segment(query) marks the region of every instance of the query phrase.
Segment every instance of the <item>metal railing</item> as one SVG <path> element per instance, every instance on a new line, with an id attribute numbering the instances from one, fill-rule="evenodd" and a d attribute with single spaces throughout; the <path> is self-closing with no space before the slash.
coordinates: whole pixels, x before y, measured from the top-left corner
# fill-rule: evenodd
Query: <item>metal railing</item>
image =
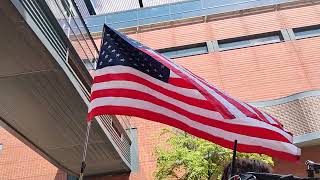
<path id="1" fill-rule="evenodd" d="M 76 50 L 85 65 L 88 69 L 95 69 L 96 64 L 99 53 L 98 48 L 88 29 L 80 11 L 79 10 L 74 0 L 46 0 L 50 8 L 59 22 L 59 23 Z M 130 118 L 126 116 L 117 116 L 118 120 L 119 120 L 121 125 L 123 125 L 124 129 L 128 129 L 132 128 L 129 120 Z M 130 134 L 130 131 L 125 132 Z M 88 67 L 88 63 L 90 67 Z"/>
<path id="2" fill-rule="evenodd" d="M 51 3 L 50 8 L 54 14 L 65 33 L 85 65 L 87 69 L 95 69 L 99 52 L 98 48 L 89 31 L 85 23 L 81 13 L 78 9 L 77 4 L 72 0 L 59 0 L 61 1 L 53 0 L 45 0 Z M 115 142 L 122 154 L 130 164 L 131 159 L 130 152 L 131 141 L 130 137 L 130 131 L 125 131 L 125 129 L 129 129 L 132 127 L 128 122 L 128 117 L 122 116 L 117 116 L 117 118 L 114 116 L 101 116 L 103 124 L 108 131 L 111 135 L 112 140 Z M 119 127 L 121 134 L 120 138 L 117 134 L 115 128 Z M 111 123 L 116 123 L 118 127 L 113 127 Z"/>
<path id="3" fill-rule="evenodd" d="M 110 134 L 113 139 L 113 140 L 119 149 L 125 159 L 131 164 L 131 155 L 130 151 L 131 145 L 131 139 L 130 137 L 125 130 L 117 128 L 121 126 L 121 123 L 119 123 L 119 119 L 114 116 L 100 116 L 101 121 L 102 123 Z M 115 125 L 112 124 L 114 123 Z"/>
<path id="4" fill-rule="evenodd" d="M 91 70 L 95 68 L 95 67 L 99 52 L 98 48 L 91 35 L 74 0 L 46 0 L 47 3 L 51 11 L 54 15 L 58 21 L 61 27 L 67 36 L 80 57 L 87 68 L 88 64 L 92 66 Z"/>
<path id="5" fill-rule="evenodd" d="M 100 32 L 104 23 L 112 26 L 113 28 L 118 29 L 141 26 L 145 25 L 158 23 L 168 21 L 173 21 L 177 20 L 203 16 L 217 14 L 242 10 L 254 8 L 275 5 L 296 1 L 298 0 L 222 0 L 190 0 L 176 3 L 161 5 L 159 6 L 136 9 L 119 12 L 105 14 L 87 17 L 85 19 L 90 32 Z"/>

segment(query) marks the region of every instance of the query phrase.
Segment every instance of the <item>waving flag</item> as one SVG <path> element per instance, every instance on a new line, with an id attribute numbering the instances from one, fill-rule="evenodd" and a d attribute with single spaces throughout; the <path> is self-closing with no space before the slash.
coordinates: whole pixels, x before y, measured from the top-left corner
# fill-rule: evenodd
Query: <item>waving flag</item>
<path id="1" fill-rule="evenodd" d="M 261 153 L 289 160 L 297 160 L 300 154 L 300 149 L 293 145 L 292 135 L 284 130 L 282 126 L 276 119 L 241 101 L 231 97 L 219 90 L 191 72 L 167 58 L 150 49 L 105 25 L 103 33 L 103 39 L 97 67 L 91 92 L 91 101 L 88 118 L 90 120 L 96 116 L 105 114 L 114 115 L 125 115 L 134 116 L 166 124 L 183 130 L 193 135 L 210 141 L 225 147 L 232 149 L 234 140 L 238 140 L 238 151 L 243 152 L 250 152 Z"/>

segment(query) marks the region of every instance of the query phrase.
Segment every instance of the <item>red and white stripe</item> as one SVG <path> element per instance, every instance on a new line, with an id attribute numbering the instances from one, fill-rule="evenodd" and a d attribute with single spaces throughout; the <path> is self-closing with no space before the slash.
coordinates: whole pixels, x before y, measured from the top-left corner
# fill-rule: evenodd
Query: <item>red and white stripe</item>
<path id="1" fill-rule="evenodd" d="M 272 117 L 250 106 L 223 93 L 200 78 L 178 65 L 150 50 L 143 49 L 144 52 L 150 55 L 157 60 L 170 69 L 169 83 L 161 81 L 133 68 L 126 66 L 111 66 L 98 69 L 95 73 L 94 83 L 92 87 L 91 102 L 89 109 L 89 120 L 98 115 L 109 114 L 135 116 L 173 126 L 194 135 L 208 140 L 228 148 L 232 148 L 234 140 L 238 140 L 238 150 L 242 152 L 250 152 L 261 153 L 289 160 L 296 160 L 300 154 L 300 149 L 292 144 L 292 135 L 284 130 L 280 124 Z"/>

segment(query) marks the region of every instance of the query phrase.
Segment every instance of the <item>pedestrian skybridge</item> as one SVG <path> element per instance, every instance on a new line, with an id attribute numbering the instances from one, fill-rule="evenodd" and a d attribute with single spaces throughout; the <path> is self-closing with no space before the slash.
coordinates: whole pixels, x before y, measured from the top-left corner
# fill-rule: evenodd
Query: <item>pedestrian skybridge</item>
<path id="1" fill-rule="evenodd" d="M 55 6 L 59 11 L 53 12 L 45 0 L 1 0 L 0 5 L 0 20 L 1 24 L 0 33 L 1 38 L 0 45 L 0 124 L 10 132 L 57 167 L 67 172 L 75 175 L 79 175 L 82 156 L 83 143 L 85 137 L 87 108 L 89 101 L 89 95 L 92 78 L 75 48 L 73 43 L 83 41 L 80 46 L 85 52 L 90 64 L 94 66 L 98 51 L 85 25 L 77 25 L 84 22 L 80 20 L 78 12 L 73 3 L 63 4 L 68 1 L 48 1 L 57 2 Z M 91 128 L 87 157 L 86 175 L 109 174 L 131 172 L 131 143 L 130 130 L 123 117 L 101 116 L 94 121 Z M 66 28 L 72 23 L 77 26 L 78 30 Z M 61 13 L 62 19 L 57 20 L 55 13 Z M 79 18 L 75 23 L 72 16 Z M 71 43 L 70 38 L 76 39 Z"/>

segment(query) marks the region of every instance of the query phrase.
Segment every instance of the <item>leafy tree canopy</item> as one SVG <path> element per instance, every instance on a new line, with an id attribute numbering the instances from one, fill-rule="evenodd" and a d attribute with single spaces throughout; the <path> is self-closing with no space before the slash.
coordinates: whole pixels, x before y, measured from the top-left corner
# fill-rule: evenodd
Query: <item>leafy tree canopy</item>
<path id="1" fill-rule="evenodd" d="M 167 179 L 190 180 L 207 180 L 220 178 L 224 167 L 232 158 L 232 150 L 227 149 L 215 144 L 180 131 L 174 130 L 164 129 L 161 136 L 165 135 L 167 139 L 163 144 L 159 144 L 156 148 L 155 153 L 157 160 L 157 168 L 155 174 L 156 179 L 160 180 Z M 271 157 L 265 155 L 242 153 L 237 153 L 237 157 L 256 159 L 261 160 L 270 165 L 273 166 L 273 162 Z"/>

